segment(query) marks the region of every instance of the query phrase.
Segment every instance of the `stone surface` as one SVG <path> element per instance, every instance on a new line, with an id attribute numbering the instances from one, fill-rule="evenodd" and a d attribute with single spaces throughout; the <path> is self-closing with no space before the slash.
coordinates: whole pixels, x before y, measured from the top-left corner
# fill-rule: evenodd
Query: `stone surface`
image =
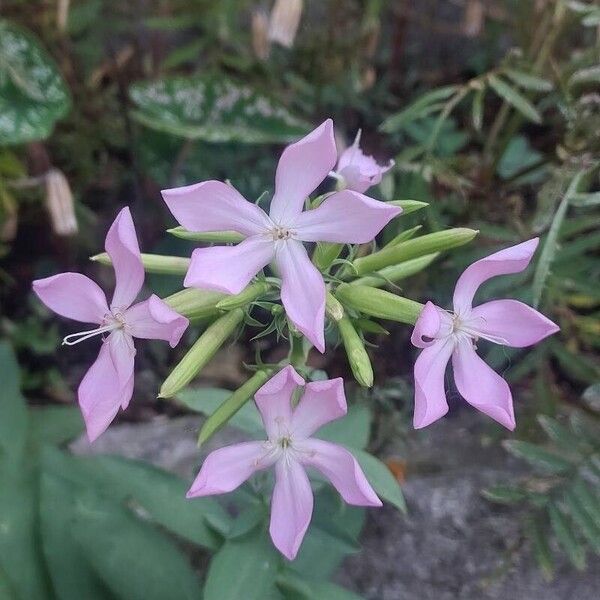
<path id="1" fill-rule="evenodd" d="M 415 432 L 401 448 L 391 445 L 383 452 L 387 456 L 399 456 L 408 463 L 409 470 L 403 489 L 410 509 L 406 518 L 390 507 L 371 511 L 362 539 L 363 550 L 346 561 L 337 577 L 338 581 L 370 600 L 594 600 L 600 596 L 600 561 L 592 558 L 586 573 L 581 574 L 560 562 L 554 582 L 544 581 L 520 535 L 520 511 L 488 503 L 479 493 L 482 488 L 493 483 L 509 479 L 522 469 L 522 464 L 509 456 L 496 444 L 482 445 L 486 428 L 485 421 L 476 413 L 462 412 L 454 419 L 447 419 L 421 432 Z M 191 481 L 201 459 L 195 440 L 200 421 L 196 416 L 171 419 L 158 418 L 148 423 L 135 425 L 125 424 L 111 427 L 92 447 L 82 438 L 72 446 L 76 452 L 114 453 L 148 461 L 177 473 Z M 244 438 L 231 429 L 221 433 L 203 451 Z"/>

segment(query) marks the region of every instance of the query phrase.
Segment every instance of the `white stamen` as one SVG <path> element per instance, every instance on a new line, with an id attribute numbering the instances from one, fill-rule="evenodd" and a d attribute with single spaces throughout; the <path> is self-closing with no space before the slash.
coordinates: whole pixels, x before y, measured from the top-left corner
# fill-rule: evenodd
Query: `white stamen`
<path id="1" fill-rule="evenodd" d="M 91 338 L 116 329 L 123 326 L 119 322 L 115 322 L 105 326 L 90 330 L 80 332 L 68 335 L 63 340 L 62 344 L 72 346 Z"/>

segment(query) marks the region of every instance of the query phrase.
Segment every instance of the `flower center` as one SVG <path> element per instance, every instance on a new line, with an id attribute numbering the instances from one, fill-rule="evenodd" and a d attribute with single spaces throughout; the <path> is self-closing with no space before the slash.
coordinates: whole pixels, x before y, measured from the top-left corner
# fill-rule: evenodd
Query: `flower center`
<path id="1" fill-rule="evenodd" d="M 108 313 L 104 318 L 101 326 L 97 328 L 79 332 L 66 336 L 63 340 L 62 344 L 72 346 L 98 335 L 111 332 L 118 329 L 124 329 L 126 326 L 123 313 L 119 312 L 114 313 Z"/>
<path id="2" fill-rule="evenodd" d="M 274 241 L 288 240 L 292 237 L 293 233 L 291 230 L 286 227 L 275 226 L 273 230 L 271 231 Z"/>

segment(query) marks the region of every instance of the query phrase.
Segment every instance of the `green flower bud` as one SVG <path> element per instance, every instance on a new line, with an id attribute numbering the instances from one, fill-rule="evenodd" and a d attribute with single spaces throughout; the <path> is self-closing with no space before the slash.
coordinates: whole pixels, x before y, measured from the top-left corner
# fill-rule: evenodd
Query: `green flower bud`
<path id="1" fill-rule="evenodd" d="M 271 288 L 271 284 L 265 281 L 259 281 L 249 285 L 241 292 L 239 294 L 227 296 L 218 302 L 217 308 L 221 310 L 232 310 L 232 309 L 244 307 L 267 293 Z"/>
<path id="2" fill-rule="evenodd" d="M 189 231 L 182 227 L 178 226 L 167 230 L 167 233 L 184 240 L 211 243 L 237 243 L 243 241 L 244 237 L 243 235 L 234 231 L 194 232 Z"/>
<path id="3" fill-rule="evenodd" d="M 142 253 L 141 256 L 142 263 L 146 272 L 151 273 L 175 275 L 186 275 L 191 259 L 177 256 L 167 256 Z M 90 260 L 98 262 L 104 265 L 111 265 L 112 261 L 107 253 L 101 253 L 90 257 Z"/>
<path id="4" fill-rule="evenodd" d="M 202 426 L 199 434 L 198 445 L 203 444 L 228 422 L 254 395 L 257 391 L 269 378 L 272 372 L 269 368 L 258 371 L 240 387 L 227 398 L 207 419 Z"/>
<path id="5" fill-rule="evenodd" d="M 381 250 L 370 255 L 356 259 L 353 263 L 354 268 L 358 275 L 362 275 L 376 271 L 388 266 L 436 252 L 443 251 L 466 244 L 476 236 L 478 231 L 466 228 L 454 228 L 421 236 Z"/>
<path id="6" fill-rule="evenodd" d="M 392 205 L 401 207 L 403 210 L 402 217 L 422 209 L 428 206 L 428 203 L 420 201 L 412 200 L 393 200 L 386 203 Z"/>
<path id="7" fill-rule="evenodd" d="M 344 316 L 336 321 L 352 372 L 357 382 L 364 387 L 372 387 L 374 378 L 373 371 L 370 360 L 362 340 L 351 322 L 347 316 Z"/>
<path id="8" fill-rule="evenodd" d="M 344 317 L 344 311 L 343 307 L 339 301 L 329 292 L 327 292 L 326 297 L 326 312 L 329 317 L 334 321 L 338 321 Z"/>
<path id="9" fill-rule="evenodd" d="M 174 368 L 162 385 L 158 397 L 168 398 L 173 396 L 191 382 L 242 322 L 244 318 L 244 311 L 238 308 L 227 313 L 211 324 L 202 334 L 182 359 Z"/>
<path id="10" fill-rule="evenodd" d="M 349 283 L 352 285 L 365 285 L 373 287 L 381 287 L 385 285 L 387 281 L 394 283 L 413 275 L 429 266 L 441 253 L 436 253 L 430 254 L 381 269 L 370 275 L 364 276 Z"/>
<path id="11" fill-rule="evenodd" d="M 227 296 L 222 293 L 213 291 L 203 290 L 192 288 L 188 288 L 167 297 L 163 299 L 171 308 L 183 316 L 193 320 L 208 318 L 216 316 L 220 314 L 216 304 Z"/>
<path id="12" fill-rule="evenodd" d="M 337 297 L 345 305 L 364 314 L 414 325 L 423 308 L 422 304 L 380 289 L 368 286 L 341 284 L 335 292 Z"/>

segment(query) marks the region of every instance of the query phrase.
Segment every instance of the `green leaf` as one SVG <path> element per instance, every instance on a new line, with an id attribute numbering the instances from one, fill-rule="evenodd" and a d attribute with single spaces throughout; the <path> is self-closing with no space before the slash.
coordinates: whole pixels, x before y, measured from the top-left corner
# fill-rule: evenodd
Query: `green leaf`
<path id="1" fill-rule="evenodd" d="M 564 499 L 564 507 L 568 512 L 583 536 L 589 543 L 595 552 L 600 554 L 600 527 L 596 524 L 594 520 L 584 508 L 576 494 L 571 490 L 567 490 Z"/>
<path id="2" fill-rule="evenodd" d="M 143 508 L 152 520 L 184 539 L 204 547 L 215 549 L 220 543 L 220 538 L 215 536 L 213 527 L 209 526 L 209 522 L 229 523 L 230 519 L 218 502 L 212 498 L 200 498 L 189 501 L 185 496 L 189 484 L 178 476 L 142 462 L 118 457 L 99 456 L 74 459 L 88 471 L 90 483 L 96 490 L 118 501 L 125 502 Z"/>
<path id="3" fill-rule="evenodd" d="M 550 473 L 562 473 L 573 469 L 573 464 L 562 456 L 558 454 L 531 443 L 517 440 L 505 440 L 503 443 L 504 448 L 512 454 L 517 457 L 525 460 L 534 467 Z"/>
<path id="4" fill-rule="evenodd" d="M 504 484 L 498 484 L 482 490 L 482 495 L 487 499 L 493 502 L 510 505 L 517 503 L 525 499 L 527 495 L 523 490 L 516 486 Z"/>
<path id="5" fill-rule="evenodd" d="M 563 447 L 566 451 L 571 452 L 581 447 L 583 441 L 575 434 L 567 428 L 561 425 L 557 420 L 545 415 L 539 415 L 537 419 L 547 436 L 554 442 Z"/>
<path id="6" fill-rule="evenodd" d="M 200 597 L 201 591 L 197 578 L 183 553 L 165 536 L 152 526 L 137 519 L 125 509 L 95 494 L 85 493 L 77 496 L 75 517 L 72 526 L 73 535 L 80 545 L 83 554 L 97 574 L 111 591 L 120 598 L 131 600 L 163 600 L 167 598 L 174 600 L 196 600 Z"/>
<path id="7" fill-rule="evenodd" d="M 286 600 L 361 600 L 361 598 L 352 592 L 333 583 L 324 581 L 308 581 L 300 577 L 288 570 L 277 578 L 277 586 L 283 593 Z"/>
<path id="8" fill-rule="evenodd" d="M 17 144 L 46 138 L 52 131 L 55 122 L 66 114 L 70 107 L 70 96 L 65 83 L 54 61 L 30 33 L 6 20 L 0 19 L 0 145 Z"/>
<path id="9" fill-rule="evenodd" d="M 56 445 L 60 445 L 71 440 L 80 434 L 84 429 L 84 423 L 79 408 L 68 406 L 49 406 L 45 407 L 32 407 L 29 412 L 31 424 L 31 437 L 33 442 L 39 445 L 45 444 Z"/>
<path id="10" fill-rule="evenodd" d="M 586 567 L 585 551 L 573 533 L 572 527 L 564 515 L 554 503 L 550 503 L 547 508 L 551 526 L 554 533 L 560 545 L 575 568 L 582 570 Z"/>
<path id="11" fill-rule="evenodd" d="M 600 528 L 600 499 L 597 490 L 591 490 L 587 483 L 581 479 L 577 479 L 571 488 L 571 492 L 577 500 L 582 508 L 590 517 L 596 526 Z"/>
<path id="12" fill-rule="evenodd" d="M 514 69 L 506 68 L 503 73 L 512 80 L 516 84 L 523 88 L 535 91 L 546 92 L 552 90 L 553 84 L 549 81 L 535 75 Z"/>
<path id="13" fill-rule="evenodd" d="M 356 458 L 373 488 L 380 497 L 395 507 L 403 513 L 407 512 L 406 503 L 398 482 L 385 464 L 375 457 L 363 450 L 350 447 L 348 449 Z"/>
<path id="14" fill-rule="evenodd" d="M 187 388 L 177 394 L 176 399 L 190 410 L 209 416 L 215 412 L 223 402 L 224 402 L 232 395 L 232 391 L 216 388 Z M 241 408 L 229 421 L 230 425 L 248 433 L 253 436 L 258 435 L 265 430 L 258 410 L 253 402 L 247 402 Z"/>
<path id="15" fill-rule="evenodd" d="M 251 534 L 235 540 L 227 540 L 211 560 L 204 588 L 203 600 L 269 600 L 276 597 L 275 581 L 282 560 L 267 534 L 266 528 L 259 528 Z"/>
<path id="16" fill-rule="evenodd" d="M 522 114 L 526 118 L 536 123 L 541 123 L 542 119 L 540 114 L 532 104 L 514 88 L 509 85 L 495 75 L 491 75 L 489 78 L 489 83 L 493 90 Z"/>
<path id="17" fill-rule="evenodd" d="M 577 193 L 572 196 L 571 201 L 571 205 L 578 208 L 586 208 L 600 206 L 600 192 L 593 192 L 591 193 Z"/>
<path id="18" fill-rule="evenodd" d="M 568 82 L 569 87 L 573 87 L 579 85 L 596 84 L 600 83 L 600 65 L 594 65 L 594 66 L 577 70 L 570 78 Z"/>
<path id="19" fill-rule="evenodd" d="M 0 403 L 0 472 L 7 470 L 13 472 L 20 469 L 20 462 L 23 457 L 27 437 L 28 417 L 26 405 L 20 391 L 20 379 L 19 368 L 13 350 L 7 341 L 0 341 L 0 380 L 2 384 L 2 399 Z"/>
<path id="20" fill-rule="evenodd" d="M 344 418 L 336 420 L 324 426 L 315 433 L 316 438 L 323 439 L 337 444 L 350 446 L 354 448 L 364 448 L 369 441 L 371 424 L 371 414 L 367 405 L 363 403 L 357 403 L 350 406 L 347 414 Z"/>
<path id="21" fill-rule="evenodd" d="M 76 506 L 75 488 L 62 478 L 46 472 L 41 474 L 40 529 L 45 559 L 48 565 L 54 589 L 58 597 L 64 600 L 78 600 L 83 598 L 91 600 L 106 600 L 107 591 L 83 555 L 71 532 Z"/>
<path id="22" fill-rule="evenodd" d="M 387 133 L 393 133 L 400 130 L 407 124 L 414 120 L 422 118 L 432 113 L 443 109 L 445 105 L 444 101 L 454 94 L 460 88 L 455 85 L 449 85 L 431 91 L 421 96 L 401 111 L 387 118 L 380 127 L 380 130 Z"/>
<path id="23" fill-rule="evenodd" d="M 551 266 L 557 251 L 557 244 L 560 230 L 568 209 L 572 196 L 578 192 L 578 188 L 584 173 L 585 172 L 581 171 L 573 177 L 565 194 L 556 212 L 540 254 L 534 275 L 532 287 L 533 301 L 533 305 L 536 309 L 539 305 L 547 279 L 550 273 Z"/>
<path id="24" fill-rule="evenodd" d="M 147 127 L 192 140 L 201 140 L 213 142 L 264 143 L 290 142 L 307 133 L 309 126 L 293 115 L 282 105 L 246 86 L 228 79 L 198 75 L 196 76 L 167 78 L 152 82 L 135 83 L 130 89 L 130 97 L 137 108 L 132 113 L 133 118 Z"/>
<path id="25" fill-rule="evenodd" d="M 554 570 L 554 564 L 547 534 L 539 516 L 527 519 L 526 527 L 526 531 L 531 542 L 534 556 L 545 579 L 548 581 L 553 578 Z"/>
<path id="26" fill-rule="evenodd" d="M 326 486 L 320 492 L 315 495 L 314 526 L 309 527 L 297 557 L 290 566 L 295 572 L 300 573 L 306 580 L 324 579 L 329 578 L 342 561 L 348 554 L 356 551 L 358 537 L 363 526 L 365 518 L 365 510 L 345 504 L 330 486 Z M 341 530 L 345 534 L 342 539 L 335 534 Z M 325 523 L 329 523 L 327 530 L 323 527 Z"/>

